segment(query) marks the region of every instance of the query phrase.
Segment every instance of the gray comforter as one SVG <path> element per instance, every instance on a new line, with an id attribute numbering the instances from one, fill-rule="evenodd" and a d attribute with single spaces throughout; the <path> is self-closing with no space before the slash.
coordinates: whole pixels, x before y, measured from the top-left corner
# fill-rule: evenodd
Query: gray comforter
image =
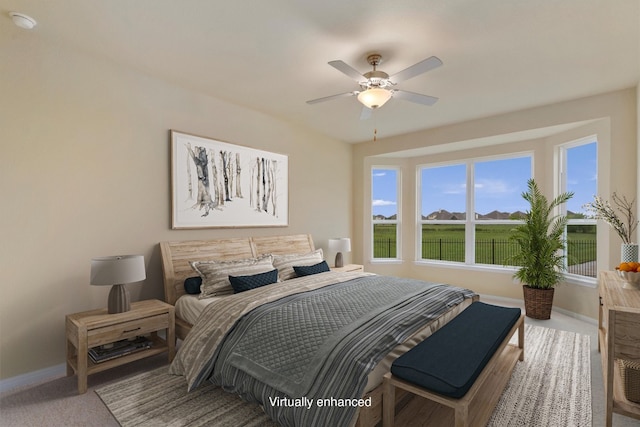
<path id="1" fill-rule="evenodd" d="M 369 372 L 392 349 L 419 329 L 456 305 L 476 294 L 468 290 L 410 279 L 358 274 L 348 277 L 343 273 L 324 273 L 305 280 L 298 279 L 266 287 L 274 289 L 255 292 L 259 300 L 272 293 L 280 295 L 241 313 L 230 325 L 222 326 L 224 338 L 219 330 L 210 334 L 197 333 L 200 338 L 191 339 L 190 333 L 172 367 L 172 372 L 191 375 L 190 388 L 195 387 L 206 378 L 228 390 L 239 394 L 247 400 L 261 404 L 267 414 L 283 426 L 345 426 L 349 424 L 362 401 L 356 400 L 363 395 Z M 206 318 L 220 316 L 203 313 L 195 327 L 199 331 L 206 326 L 220 329 Z M 202 353 L 203 341 L 202 335 L 211 335 L 219 344 Z M 304 283 L 302 292 L 280 289 L 292 287 L 290 282 Z M 198 353 L 195 357 L 186 357 L 183 353 L 190 351 Z M 188 363 L 199 366 L 190 372 Z"/>

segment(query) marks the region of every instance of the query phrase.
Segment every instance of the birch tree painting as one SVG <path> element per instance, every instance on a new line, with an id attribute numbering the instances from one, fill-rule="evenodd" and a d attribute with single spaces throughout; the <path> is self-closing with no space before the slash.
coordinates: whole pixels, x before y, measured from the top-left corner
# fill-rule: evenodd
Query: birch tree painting
<path id="1" fill-rule="evenodd" d="M 277 187 L 278 161 L 272 159 L 261 157 L 263 158 L 256 158 L 253 162 L 251 185 L 250 192 L 250 204 L 256 211 L 263 212 L 276 216 L 278 211 Z"/>
<path id="2" fill-rule="evenodd" d="M 172 204 L 172 228 L 228 227 L 283 226 L 288 225 L 288 160 L 287 156 L 173 131 L 171 132 Z"/>

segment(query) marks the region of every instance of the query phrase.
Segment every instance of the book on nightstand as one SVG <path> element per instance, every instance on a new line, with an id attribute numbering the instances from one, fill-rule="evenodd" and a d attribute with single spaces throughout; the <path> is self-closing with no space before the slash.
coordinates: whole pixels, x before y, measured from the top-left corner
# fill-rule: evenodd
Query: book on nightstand
<path id="1" fill-rule="evenodd" d="M 91 348 L 88 350 L 89 356 L 94 363 L 99 363 L 116 358 L 142 350 L 150 348 L 154 343 L 145 337 L 136 337 L 135 339 L 129 340 L 121 340 L 113 343 Z"/>

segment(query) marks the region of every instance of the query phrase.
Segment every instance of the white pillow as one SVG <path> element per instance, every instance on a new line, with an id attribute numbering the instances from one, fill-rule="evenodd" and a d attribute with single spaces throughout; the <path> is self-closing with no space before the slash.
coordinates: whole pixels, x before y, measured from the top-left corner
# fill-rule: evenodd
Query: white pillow
<path id="1" fill-rule="evenodd" d="M 293 268 L 295 266 L 308 266 L 317 264 L 323 261 L 323 252 L 321 248 L 309 253 L 282 255 L 273 255 L 273 265 L 278 271 L 279 277 L 282 281 L 297 277 L 297 276 Z"/>
<path id="2" fill-rule="evenodd" d="M 215 296 L 229 295 L 235 293 L 229 280 L 229 276 L 244 276 L 267 272 L 274 269 L 271 255 L 265 255 L 260 257 L 239 260 L 225 261 L 196 261 L 190 262 L 191 267 L 202 277 L 199 299 L 207 298 Z"/>

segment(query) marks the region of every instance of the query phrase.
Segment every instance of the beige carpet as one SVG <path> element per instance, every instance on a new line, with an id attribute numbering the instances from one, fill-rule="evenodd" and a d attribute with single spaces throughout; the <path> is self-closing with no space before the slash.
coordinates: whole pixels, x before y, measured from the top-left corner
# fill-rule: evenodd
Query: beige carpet
<path id="1" fill-rule="evenodd" d="M 493 427 L 518 426 L 559 426 L 584 427 L 592 425 L 590 372 L 590 344 L 588 336 L 530 325 L 526 325 L 525 361 L 518 363 L 489 424 Z M 187 393 L 185 379 L 166 374 L 167 368 L 160 368 L 111 385 L 95 391 L 122 426 L 274 426 L 257 405 L 248 403 L 211 385 L 204 386 L 191 393 Z"/>

